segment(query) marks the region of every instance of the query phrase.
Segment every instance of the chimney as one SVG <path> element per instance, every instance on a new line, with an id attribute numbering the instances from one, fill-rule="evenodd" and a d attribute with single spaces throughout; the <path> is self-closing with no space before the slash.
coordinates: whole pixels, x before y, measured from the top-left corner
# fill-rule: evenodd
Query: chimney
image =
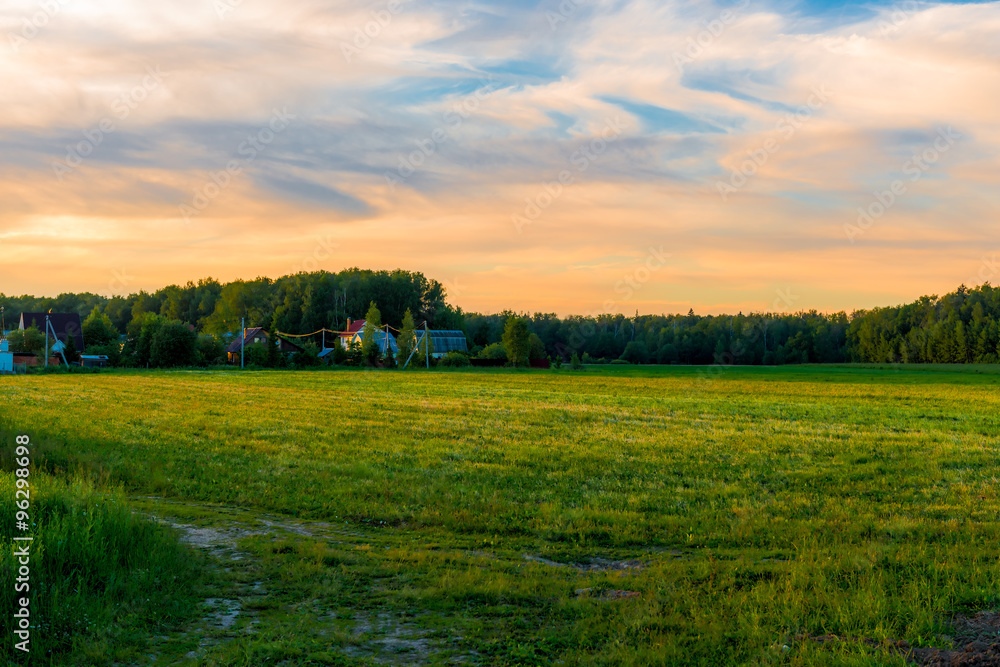
<path id="1" fill-rule="evenodd" d="M 351 320 L 348 316 L 347 321 L 347 329 L 349 332 L 351 324 Z"/>

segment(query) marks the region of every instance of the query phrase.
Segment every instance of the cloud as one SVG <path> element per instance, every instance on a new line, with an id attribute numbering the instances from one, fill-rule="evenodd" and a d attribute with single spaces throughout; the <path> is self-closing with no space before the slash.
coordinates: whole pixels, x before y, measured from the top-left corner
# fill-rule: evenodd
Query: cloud
<path id="1" fill-rule="evenodd" d="M 290 271 L 325 236 L 335 234 L 340 248 L 324 268 L 363 265 L 412 268 L 466 285 L 458 301 L 468 309 L 524 308 L 582 313 L 652 244 L 668 244 L 680 269 L 665 268 L 623 308 L 634 312 L 694 303 L 697 311 L 771 303 L 775 284 L 794 284 L 814 308 L 863 306 L 948 290 L 974 272 L 982 245 L 991 243 L 1000 182 L 1000 128 L 994 114 L 1000 95 L 1000 3 L 836 3 L 785 0 L 699 4 L 634 0 L 445 3 L 293 0 L 219 3 L 73 0 L 37 20 L 39 4 L 17 0 L 0 7 L 0 88 L 9 91 L 0 110 L 0 272 L 6 291 L 50 293 L 103 288 L 111 271 L 131 266 L 138 290 L 213 274 L 226 278 Z M 961 135 L 852 246 L 842 229 L 948 126 Z M 199 215 L 196 225 L 185 224 L 179 208 L 205 187 L 282 108 L 296 116 Z M 511 221 L 565 172 L 572 180 L 520 234 Z M 34 271 L 44 257 L 73 264 L 75 270 Z M 86 149 L 80 165 L 61 175 L 55 165 Z M 612 141 L 598 142 L 610 122 L 624 128 Z M 115 126 L 94 139 L 104 120 Z M 719 183 L 734 187 L 721 198 Z"/>

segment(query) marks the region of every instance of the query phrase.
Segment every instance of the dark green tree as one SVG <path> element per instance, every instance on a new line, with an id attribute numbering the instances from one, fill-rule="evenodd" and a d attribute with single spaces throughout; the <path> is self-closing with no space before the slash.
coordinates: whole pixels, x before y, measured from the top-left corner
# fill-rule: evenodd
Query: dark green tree
<path id="1" fill-rule="evenodd" d="M 194 365 L 197 360 L 197 334 L 187 325 L 179 321 L 163 322 L 156 330 L 151 341 L 149 362 L 151 366 L 163 368 L 169 367 Z"/>
<path id="2" fill-rule="evenodd" d="M 545 346 L 541 338 L 535 333 L 531 333 L 529 336 L 529 360 L 539 360 L 547 358 Z"/>
<path id="3" fill-rule="evenodd" d="M 397 359 L 399 367 L 403 366 L 409 358 L 415 346 L 415 333 L 413 317 L 409 308 L 407 308 L 404 314 L 401 329 L 397 341 Z"/>
<path id="4" fill-rule="evenodd" d="M 103 313 L 95 306 L 88 317 L 85 319 L 82 325 L 82 331 L 85 345 L 88 349 L 92 346 L 103 347 L 119 342 L 119 333 L 109 317 Z"/>
<path id="5" fill-rule="evenodd" d="M 511 317 L 506 321 L 502 342 L 507 353 L 508 361 L 515 366 L 522 366 L 527 364 L 530 351 L 530 333 L 526 321 L 519 317 Z"/>
<path id="6" fill-rule="evenodd" d="M 363 358 L 367 361 L 369 365 L 376 365 L 378 360 L 382 353 L 378 334 L 382 327 L 381 314 L 374 301 L 371 301 L 365 317 L 366 322 L 362 330 L 361 350 Z"/>

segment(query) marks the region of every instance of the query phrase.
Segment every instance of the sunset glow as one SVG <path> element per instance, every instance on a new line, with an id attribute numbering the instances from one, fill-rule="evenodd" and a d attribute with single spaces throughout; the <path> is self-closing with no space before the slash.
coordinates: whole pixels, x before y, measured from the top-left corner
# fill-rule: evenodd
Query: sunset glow
<path id="1" fill-rule="evenodd" d="M 658 313 L 860 308 L 906 301 L 1000 278 L 997 212 L 1000 208 L 1000 3 L 951 4 L 697 3 L 639 1 L 494 2 L 187 0 L 169 3 L 81 0 L 11 1 L 0 10 L 4 44 L 0 45 L 0 293 L 94 292 L 110 296 L 213 276 L 221 281 L 352 266 L 420 271 L 448 286 L 449 301 L 467 310 Z"/>

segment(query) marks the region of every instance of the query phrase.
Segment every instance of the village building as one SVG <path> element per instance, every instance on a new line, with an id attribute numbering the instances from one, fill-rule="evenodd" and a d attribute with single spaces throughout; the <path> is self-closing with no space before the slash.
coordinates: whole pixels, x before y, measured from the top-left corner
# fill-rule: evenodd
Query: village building
<path id="1" fill-rule="evenodd" d="M 72 336 L 76 350 L 83 351 L 85 346 L 82 330 L 82 323 L 79 313 L 43 313 L 22 313 L 19 324 L 19 330 L 25 330 L 34 325 L 45 334 L 46 322 L 46 316 L 48 318 L 56 337 L 61 345 L 52 352 L 58 353 Z"/>
<path id="2" fill-rule="evenodd" d="M 459 330 L 428 330 L 431 344 L 431 356 L 434 358 L 440 358 L 449 352 L 454 351 L 468 353 L 468 346 L 466 337 L 463 331 Z M 418 330 L 415 337 L 419 340 L 423 333 Z"/>
<path id="3" fill-rule="evenodd" d="M 261 327 L 244 328 L 243 334 L 237 337 L 226 349 L 228 363 L 240 364 L 241 356 L 241 351 L 244 347 L 248 348 L 253 345 L 267 344 L 271 337 L 269 333 Z M 277 343 L 279 353 L 291 355 L 296 352 L 305 352 L 304 348 L 283 338 L 279 334 Z"/>
<path id="4" fill-rule="evenodd" d="M 345 349 L 349 348 L 352 340 L 354 339 L 355 335 L 361 332 L 366 323 L 365 319 L 353 321 L 348 317 L 346 331 L 340 333 L 339 336 L 341 346 Z"/>
<path id="5" fill-rule="evenodd" d="M 387 349 L 395 356 L 398 352 L 398 346 L 396 338 L 391 333 L 387 334 L 384 330 L 380 329 L 373 332 L 373 338 L 377 348 L 384 357 Z M 363 331 L 359 331 L 355 333 L 350 342 L 360 346 L 363 340 Z"/>

